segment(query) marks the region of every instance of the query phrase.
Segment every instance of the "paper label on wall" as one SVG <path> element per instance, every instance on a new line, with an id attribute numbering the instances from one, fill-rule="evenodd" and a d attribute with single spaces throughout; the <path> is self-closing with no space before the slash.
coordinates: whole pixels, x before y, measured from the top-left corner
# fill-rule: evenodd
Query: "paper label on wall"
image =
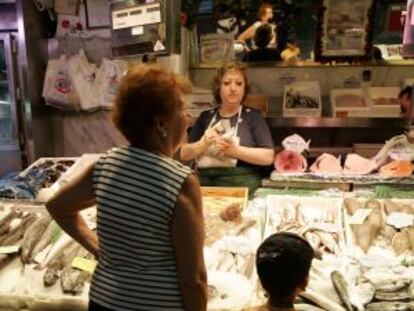
<path id="1" fill-rule="evenodd" d="M 144 32 L 144 27 L 142 26 L 139 26 L 131 28 L 131 35 L 135 36 L 140 35 L 142 35 Z"/>
<path id="2" fill-rule="evenodd" d="M 158 51 L 165 50 L 165 47 L 160 40 L 157 40 L 154 46 L 154 51 Z"/>
<path id="3" fill-rule="evenodd" d="M 91 260 L 79 257 L 75 257 L 73 261 L 71 266 L 74 268 L 80 269 L 80 270 L 88 272 L 93 273 L 96 267 L 97 263 L 95 260 Z"/>
<path id="4" fill-rule="evenodd" d="M 10 254 L 19 252 L 20 247 L 16 245 L 14 246 L 6 246 L 0 247 L 0 254 Z"/>
<path id="5" fill-rule="evenodd" d="M 363 224 L 365 220 L 369 215 L 372 211 L 374 209 L 367 209 L 364 208 L 356 210 L 356 211 L 349 220 L 348 223 L 352 225 L 353 224 Z"/>
<path id="6" fill-rule="evenodd" d="M 161 8 L 160 3 L 150 4 L 140 5 L 129 8 L 124 9 L 116 10 L 112 12 L 112 19 L 113 29 L 118 29 L 129 28 L 146 25 L 159 23 L 162 21 L 161 16 Z"/>
<path id="7" fill-rule="evenodd" d="M 411 21 L 411 26 L 414 26 L 414 3 L 412 3 L 411 10 L 411 15 L 410 19 L 411 17 L 410 23 Z"/>

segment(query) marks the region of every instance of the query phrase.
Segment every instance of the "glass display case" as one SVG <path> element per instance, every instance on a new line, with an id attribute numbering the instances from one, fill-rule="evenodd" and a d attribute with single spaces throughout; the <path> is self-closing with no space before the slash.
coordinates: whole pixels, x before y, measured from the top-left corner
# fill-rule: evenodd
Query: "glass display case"
<path id="1" fill-rule="evenodd" d="M 0 176 L 8 171 L 20 169 L 20 147 L 18 131 L 17 107 L 16 94 L 15 54 L 14 43 L 15 37 L 9 33 L 0 33 Z"/>

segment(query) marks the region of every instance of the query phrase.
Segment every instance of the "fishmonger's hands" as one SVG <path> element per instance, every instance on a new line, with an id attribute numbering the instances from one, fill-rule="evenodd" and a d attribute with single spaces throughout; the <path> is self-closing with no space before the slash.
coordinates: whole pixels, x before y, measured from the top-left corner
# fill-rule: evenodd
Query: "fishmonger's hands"
<path id="1" fill-rule="evenodd" d="M 238 150 L 238 144 L 237 146 L 232 138 L 227 138 L 221 137 L 215 141 L 215 146 L 217 151 L 219 155 L 224 156 L 232 157 L 233 158 L 237 158 Z"/>
<path id="2" fill-rule="evenodd" d="M 214 127 L 213 127 L 206 130 L 202 138 L 202 142 L 208 146 L 212 145 L 216 140 L 220 138 L 220 136 L 218 133 L 216 128 Z"/>

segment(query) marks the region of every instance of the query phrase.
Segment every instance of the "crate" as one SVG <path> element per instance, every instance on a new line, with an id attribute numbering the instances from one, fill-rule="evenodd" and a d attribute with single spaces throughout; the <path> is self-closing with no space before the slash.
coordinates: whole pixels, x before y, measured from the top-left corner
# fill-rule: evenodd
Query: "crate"
<path id="1" fill-rule="evenodd" d="M 370 103 L 366 96 L 364 90 L 360 88 L 354 89 L 332 89 L 330 93 L 330 99 L 332 110 L 333 117 L 370 117 L 371 115 Z M 349 100 L 345 103 L 339 100 L 344 96 L 349 96 Z M 351 99 L 354 98 L 355 100 Z"/>
<path id="2" fill-rule="evenodd" d="M 241 209 L 244 209 L 246 207 L 248 200 L 248 194 L 249 190 L 245 187 L 201 187 L 201 191 L 203 200 L 203 205 L 206 210 L 211 213 L 219 213 L 231 204 L 236 203 L 240 204 Z"/>
<path id="3" fill-rule="evenodd" d="M 320 117 L 322 113 L 321 102 L 321 96 L 320 91 L 319 82 L 315 81 L 297 81 L 285 86 L 284 89 L 283 112 L 283 117 L 292 117 L 303 116 Z M 309 107 L 310 105 L 314 105 L 314 107 Z"/>

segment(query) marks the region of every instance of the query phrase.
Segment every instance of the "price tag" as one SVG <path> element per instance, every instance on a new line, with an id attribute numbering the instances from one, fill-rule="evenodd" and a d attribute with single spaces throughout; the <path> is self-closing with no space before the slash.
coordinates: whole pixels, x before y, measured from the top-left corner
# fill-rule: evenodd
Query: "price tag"
<path id="1" fill-rule="evenodd" d="M 414 225 L 414 216 L 410 214 L 398 212 L 394 212 L 389 215 L 386 219 L 386 223 L 398 229 L 400 229 Z"/>
<path id="2" fill-rule="evenodd" d="M 96 267 L 97 263 L 95 260 L 91 260 L 79 257 L 75 257 L 72 263 L 72 267 L 88 272 L 93 273 L 93 272 Z"/>
<path id="3" fill-rule="evenodd" d="M 0 247 L 0 254 L 10 254 L 19 252 L 20 247 L 18 246 L 2 246 L 4 247 Z"/>
<path id="4" fill-rule="evenodd" d="M 362 208 L 364 209 L 360 209 L 356 210 L 356 211 L 349 220 L 349 224 L 363 224 L 365 220 L 372 211 L 372 209 L 368 209 Z"/>

